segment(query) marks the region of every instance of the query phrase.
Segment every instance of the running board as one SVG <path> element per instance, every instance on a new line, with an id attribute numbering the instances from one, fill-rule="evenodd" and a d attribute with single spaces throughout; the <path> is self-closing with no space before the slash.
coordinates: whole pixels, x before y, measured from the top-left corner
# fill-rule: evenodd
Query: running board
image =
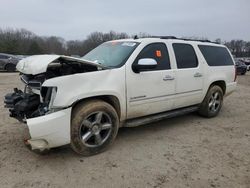
<path id="1" fill-rule="evenodd" d="M 192 107 L 187 107 L 175 110 L 165 112 L 147 116 L 133 119 L 129 120 L 128 120 L 124 123 L 123 127 L 134 127 L 142 125 L 147 124 L 158 121 L 163 120 L 165 119 L 174 117 L 187 114 L 193 112 L 197 111 L 199 107 L 197 106 L 190 106 Z"/>

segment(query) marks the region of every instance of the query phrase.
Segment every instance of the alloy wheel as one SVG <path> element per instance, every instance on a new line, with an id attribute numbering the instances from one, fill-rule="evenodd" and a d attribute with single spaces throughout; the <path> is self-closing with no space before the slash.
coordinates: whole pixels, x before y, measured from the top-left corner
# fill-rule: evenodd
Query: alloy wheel
<path id="1" fill-rule="evenodd" d="M 208 107 L 209 107 L 209 111 L 214 112 L 215 112 L 220 108 L 221 102 L 221 97 L 219 92 L 217 91 L 215 92 L 211 95 L 211 96 L 209 100 Z"/>
<path id="2" fill-rule="evenodd" d="M 82 140 L 82 142 L 85 146 L 90 147 L 97 147 L 102 145 L 109 137 L 111 133 L 113 125 L 112 127 L 112 124 L 111 117 L 106 113 L 102 111 L 100 111 L 92 113 L 84 119 L 81 125 L 80 137 Z"/>

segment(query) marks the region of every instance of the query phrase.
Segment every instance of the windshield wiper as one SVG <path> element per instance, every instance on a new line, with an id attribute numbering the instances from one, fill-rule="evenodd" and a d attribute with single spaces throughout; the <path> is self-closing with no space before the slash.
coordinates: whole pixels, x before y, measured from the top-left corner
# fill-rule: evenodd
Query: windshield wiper
<path id="1" fill-rule="evenodd" d="M 102 70 L 109 69 L 111 68 L 107 66 L 97 62 L 100 66 L 101 64 L 101 68 L 104 69 Z"/>
<path id="2" fill-rule="evenodd" d="M 84 61 L 96 64 L 100 65 L 100 68 L 104 69 L 102 70 L 106 69 L 110 69 L 110 68 L 102 64 L 97 61 L 89 60 L 85 59 L 82 57 L 81 59 Z"/>

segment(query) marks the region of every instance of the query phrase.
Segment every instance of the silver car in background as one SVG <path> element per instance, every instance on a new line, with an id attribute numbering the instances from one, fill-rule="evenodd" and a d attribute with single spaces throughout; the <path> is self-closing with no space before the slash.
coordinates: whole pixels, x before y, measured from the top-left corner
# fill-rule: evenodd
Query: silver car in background
<path id="1" fill-rule="evenodd" d="M 16 66 L 20 59 L 13 55 L 2 53 L 0 53 L 0 70 L 4 70 L 10 72 L 16 71 Z"/>

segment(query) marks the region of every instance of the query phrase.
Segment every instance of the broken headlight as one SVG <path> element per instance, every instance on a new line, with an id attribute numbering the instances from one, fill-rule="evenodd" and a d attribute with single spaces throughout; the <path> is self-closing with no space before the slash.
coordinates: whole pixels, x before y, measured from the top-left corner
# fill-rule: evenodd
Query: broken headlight
<path id="1" fill-rule="evenodd" d="M 32 75 L 28 75 L 22 74 L 20 77 L 21 81 L 26 85 L 33 89 L 37 89 L 40 90 L 41 86 L 45 79 L 44 75 L 38 75 L 34 76 Z"/>
<path id="2" fill-rule="evenodd" d="M 54 108 L 53 107 L 53 106 L 57 91 L 57 87 L 42 87 L 41 92 L 42 99 L 44 106 L 48 108 L 48 112 L 49 111 Z"/>

